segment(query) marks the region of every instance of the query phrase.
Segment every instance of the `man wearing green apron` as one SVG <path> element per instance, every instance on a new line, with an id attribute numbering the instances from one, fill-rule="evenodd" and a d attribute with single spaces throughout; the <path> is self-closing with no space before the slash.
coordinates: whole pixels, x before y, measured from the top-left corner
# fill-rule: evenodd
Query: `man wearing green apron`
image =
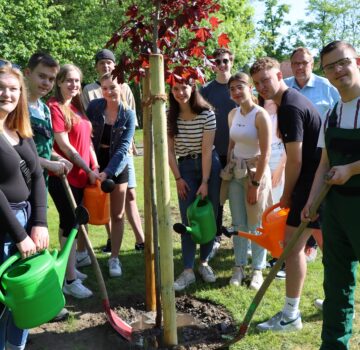
<path id="1" fill-rule="evenodd" d="M 349 348 L 349 342 L 352 332 L 352 322 L 354 311 L 354 296 L 357 268 L 360 257 L 360 233 L 358 221 L 360 201 L 360 60 L 354 48 L 348 43 L 341 41 L 334 41 L 323 48 L 320 54 L 322 68 L 327 78 L 339 91 L 341 99 L 328 114 L 319 136 L 318 146 L 322 148 L 322 156 L 307 203 L 302 212 L 302 220 L 308 220 L 309 208 L 320 191 L 326 174 L 330 175 L 331 179 L 327 181 L 332 186 L 325 200 L 323 210 L 323 223 L 322 227 L 324 242 L 323 258 L 324 270 L 324 284 L 325 300 L 323 306 L 323 322 L 321 350 L 340 350 Z"/>

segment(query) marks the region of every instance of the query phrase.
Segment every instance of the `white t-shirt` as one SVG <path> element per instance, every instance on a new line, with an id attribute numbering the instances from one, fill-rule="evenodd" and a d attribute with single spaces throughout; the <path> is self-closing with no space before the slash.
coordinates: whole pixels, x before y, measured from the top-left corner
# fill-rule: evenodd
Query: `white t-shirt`
<path id="1" fill-rule="evenodd" d="M 337 106 L 338 124 L 338 127 L 345 129 L 356 129 L 360 128 L 360 97 L 356 97 L 356 98 L 350 101 L 345 103 L 340 100 Z M 330 108 L 326 114 L 326 118 L 321 128 L 319 135 L 318 143 L 318 147 L 325 148 L 325 131 L 328 125 L 328 119 L 331 113 L 332 109 Z"/>

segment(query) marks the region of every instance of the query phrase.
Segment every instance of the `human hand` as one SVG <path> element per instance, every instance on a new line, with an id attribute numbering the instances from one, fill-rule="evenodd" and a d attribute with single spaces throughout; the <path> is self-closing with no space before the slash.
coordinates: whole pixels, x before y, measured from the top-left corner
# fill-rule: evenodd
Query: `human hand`
<path id="1" fill-rule="evenodd" d="M 89 183 L 91 184 L 95 184 L 96 182 L 96 180 L 100 180 L 99 174 L 97 168 L 96 171 L 91 170 L 88 174 Z"/>
<path id="2" fill-rule="evenodd" d="M 35 226 L 33 226 L 31 230 L 30 236 L 36 247 L 36 251 L 41 251 L 49 247 L 49 235 L 47 227 Z"/>
<path id="3" fill-rule="evenodd" d="M 108 177 L 106 173 L 105 172 L 101 172 L 99 175 L 99 178 L 101 182 L 105 181 Z"/>
<path id="4" fill-rule="evenodd" d="M 283 168 L 281 167 L 282 168 L 277 168 L 273 171 L 272 176 L 272 188 L 274 188 L 278 186 L 281 182 L 283 177 Z"/>
<path id="5" fill-rule="evenodd" d="M 190 189 L 188 185 L 184 179 L 182 178 L 181 178 L 176 181 L 176 185 L 179 198 L 183 200 L 185 200 L 187 196 L 187 193 Z"/>
<path id="6" fill-rule="evenodd" d="M 342 185 L 346 183 L 351 177 L 353 175 L 351 172 L 349 165 L 342 165 L 340 166 L 333 166 L 328 173 L 328 174 L 325 179 L 325 183 L 332 185 Z"/>
<path id="7" fill-rule="evenodd" d="M 60 176 L 64 174 L 66 175 L 67 173 L 66 166 L 63 162 L 59 161 L 49 161 L 47 169 L 55 174 L 55 175 Z"/>
<path id="8" fill-rule="evenodd" d="M 202 183 L 196 193 L 196 195 L 201 195 L 201 198 L 204 199 L 208 194 L 208 184 L 206 183 Z"/>
<path id="9" fill-rule="evenodd" d="M 73 167 L 73 163 L 72 163 L 66 159 L 64 158 L 60 158 L 59 160 L 60 162 L 65 164 L 66 169 L 65 170 L 65 175 L 66 175 L 71 171 Z"/>
<path id="10" fill-rule="evenodd" d="M 290 208 L 291 202 L 291 198 L 283 194 L 281 198 L 280 199 L 279 204 L 280 208 Z"/>
<path id="11" fill-rule="evenodd" d="M 25 239 L 18 243 L 16 243 L 17 249 L 18 249 L 20 253 L 22 258 L 24 259 L 36 253 L 37 249 L 36 250 L 36 246 L 32 239 L 28 236 Z"/>
<path id="12" fill-rule="evenodd" d="M 256 204 L 258 200 L 259 190 L 259 186 L 253 186 L 250 182 L 248 186 L 247 197 L 247 202 L 251 205 L 252 205 Z"/>

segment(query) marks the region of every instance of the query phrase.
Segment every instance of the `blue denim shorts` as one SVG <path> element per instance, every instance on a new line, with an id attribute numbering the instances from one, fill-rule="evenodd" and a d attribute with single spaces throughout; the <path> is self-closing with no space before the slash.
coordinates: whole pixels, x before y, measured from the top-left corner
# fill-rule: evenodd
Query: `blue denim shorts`
<path id="1" fill-rule="evenodd" d="M 134 188 L 137 186 L 136 182 L 136 178 L 134 164 L 133 156 L 131 155 L 127 155 L 128 163 L 127 162 L 128 168 L 128 188 Z"/>

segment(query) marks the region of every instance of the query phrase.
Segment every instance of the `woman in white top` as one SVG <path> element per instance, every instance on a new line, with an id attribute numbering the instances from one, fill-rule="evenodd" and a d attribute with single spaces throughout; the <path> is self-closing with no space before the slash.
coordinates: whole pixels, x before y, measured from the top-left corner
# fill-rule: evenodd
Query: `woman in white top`
<path id="1" fill-rule="evenodd" d="M 194 85 L 189 83 L 175 83 L 171 88 L 169 96 L 168 127 L 168 140 L 169 164 L 175 178 L 179 201 L 182 223 L 187 225 L 186 209 L 195 199 L 196 195 L 200 194 L 203 198 L 208 196 L 213 206 L 215 217 L 219 202 L 220 179 L 219 175 L 221 167 L 219 159 L 213 145 L 216 127 L 215 115 L 211 107 L 201 96 Z M 184 270 L 174 283 L 174 290 L 179 291 L 184 289 L 190 284 L 195 282 L 195 277 L 193 269 L 195 257 L 196 245 L 189 234 L 183 234 L 181 238 Z M 213 271 L 207 262 L 213 246 L 213 240 L 208 243 L 200 245 L 200 260 L 199 273 L 205 282 L 215 282 L 216 278 Z"/>
<path id="2" fill-rule="evenodd" d="M 235 230 L 245 231 L 256 234 L 256 228 L 260 226 L 262 213 L 272 203 L 271 196 L 271 175 L 268 163 L 270 155 L 271 131 L 271 123 L 268 113 L 254 102 L 254 97 L 252 93 L 252 87 L 249 76 L 244 73 L 238 73 L 231 77 L 228 84 L 231 97 L 239 106 L 231 111 L 228 118 L 229 123 L 230 137 L 228 156 L 228 161 L 235 162 L 234 176 L 229 185 L 229 200 L 233 226 Z M 238 236 L 233 237 L 235 260 L 235 265 L 230 284 L 239 286 L 245 277 L 243 268 L 247 263 L 247 256 L 248 240 Z M 266 259 L 266 250 L 252 241 L 252 277 L 250 288 L 258 290 L 263 282 L 262 271 L 265 267 Z"/>

